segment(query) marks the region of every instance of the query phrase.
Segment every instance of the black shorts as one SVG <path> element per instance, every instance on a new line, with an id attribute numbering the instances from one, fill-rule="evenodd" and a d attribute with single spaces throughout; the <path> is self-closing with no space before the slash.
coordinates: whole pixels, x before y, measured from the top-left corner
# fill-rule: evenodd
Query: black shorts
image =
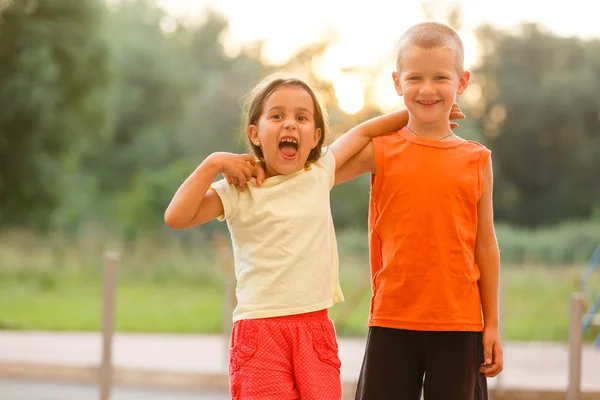
<path id="1" fill-rule="evenodd" d="M 423 390 L 424 400 L 488 400 L 487 382 L 485 376 L 478 371 L 484 360 L 484 355 L 481 332 L 429 331 L 417 331 L 375 327 L 369 327 L 366 349 L 354 400 L 419 400 Z"/>

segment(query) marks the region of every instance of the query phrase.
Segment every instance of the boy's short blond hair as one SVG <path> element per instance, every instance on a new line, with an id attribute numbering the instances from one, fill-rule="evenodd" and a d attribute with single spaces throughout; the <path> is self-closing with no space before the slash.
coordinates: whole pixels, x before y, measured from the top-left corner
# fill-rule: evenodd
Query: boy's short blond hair
<path id="1" fill-rule="evenodd" d="M 397 47 L 397 54 L 396 67 L 398 72 L 400 72 L 402 58 L 406 50 L 412 47 L 418 47 L 424 49 L 429 49 L 442 47 L 451 49 L 455 52 L 456 58 L 456 65 L 458 73 L 462 73 L 464 69 L 464 48 L 462 40 L 456 31 L 449 26 L 441 23 L 433 22 L 424 22 L 413 26 L 406 31 L 399 39 Z"/>

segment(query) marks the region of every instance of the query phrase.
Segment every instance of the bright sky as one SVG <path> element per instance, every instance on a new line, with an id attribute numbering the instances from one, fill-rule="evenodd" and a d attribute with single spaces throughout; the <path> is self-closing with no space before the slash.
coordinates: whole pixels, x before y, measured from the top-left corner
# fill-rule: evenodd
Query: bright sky
<path id="1" fill-rule="evenodd" d="M 230 19 L 230 32 L 223 42 L 233 55 L 240 44 L 261 40 L 265 41 L 265 61 L 276 63 L 283 62 L 301 46 L 311 42 L 322 40 L 332 28 L 338 32 L 339 41 L 316 67 L 321 77 L 333 81 L 340 107 L 349 113 L 358 112 L 363 106 L 363 80 L 360 76 L 343 71 L 356 67 L 371 68 L 378 71 L 375 99 L 383 109 L 392 109 L 402 106 L 402 101 L 394 91 L 391 76 L 395 40 L 408 27 L 423 20 L 422 7 L 423 0 L 410 2 L 390 0 L 367 0 L 359 2 L 343 2 L 339 0 L 304 0 L 300 1 L 254 0 L 160 0 L 175 15 L 192 18 L 201 14 L 208 3 Z M 559 35 L 584 37 L 600 37 L 600 25 L 589 1 L 581 0 L 570 0 L 567 7 L 564 2 L 545 2 L 529 0 L 505 0 L 501 1 L 479 0 L 433 0 L 442 12 L 439 18 L 444 16 L 444 5 L 460 3 L 463 9 L 463 26 L 459 32 L 465 44 L 465 61 L 468 68 L 477 61 L 477 43 L 472 33 L 474 29 L 485 22 L 504 29 L 513 29 L 522 21 L 535 21 Z"/>

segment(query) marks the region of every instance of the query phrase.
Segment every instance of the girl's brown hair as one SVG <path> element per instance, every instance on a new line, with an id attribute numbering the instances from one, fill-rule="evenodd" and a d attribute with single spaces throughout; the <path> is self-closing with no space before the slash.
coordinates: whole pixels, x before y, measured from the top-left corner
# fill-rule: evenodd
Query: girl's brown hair
<path id="1" fill-rule="evenodd" d="M 311 150 L 307 160 L 309 162 L 317 161 L 321 156 L 321 149 L 329 132 L 326 110 L 320 102 L 312 88 L 305 82 L 299 78 L 291 77 L 286 77 L 279 74 L 275 74 L 267 77 L 252 90 L 248 96 L 243 131 L 250 149 L 263 163 L 264 161 L 264 156 L 260 147 L 253 143 L 248 136 L 248 128 L 252 125 L 258 126 L 259 120 L 263 112 L 264 106 L 271 94 L 281 87 L 290 86 L 295 86 L 304 90 L 311 96 L 314 106 L 314 110 L 315 128 L 321 130 L 321 134 L 317 146 Z"/>

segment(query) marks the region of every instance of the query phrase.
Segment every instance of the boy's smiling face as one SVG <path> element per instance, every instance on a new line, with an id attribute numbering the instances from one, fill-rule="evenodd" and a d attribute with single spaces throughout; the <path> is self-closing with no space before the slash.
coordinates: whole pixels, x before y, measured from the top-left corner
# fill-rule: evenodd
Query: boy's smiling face
<path id="1" fill-rule="evenodd" d="M 470 76 L 468 71 L 459 71 L 455 50 L 447 47 L 436 47 L 428 49 L 412 46 L 403 52 L 399 71 L 392 73 L 397 93 L 404 98 L 405 104 L 410 114 L 411 122 L 420 125 L 434 125 L 443 123 L 447 125 L 450 111 L 457 94 L 461 95 L 467 88 Z"/>

